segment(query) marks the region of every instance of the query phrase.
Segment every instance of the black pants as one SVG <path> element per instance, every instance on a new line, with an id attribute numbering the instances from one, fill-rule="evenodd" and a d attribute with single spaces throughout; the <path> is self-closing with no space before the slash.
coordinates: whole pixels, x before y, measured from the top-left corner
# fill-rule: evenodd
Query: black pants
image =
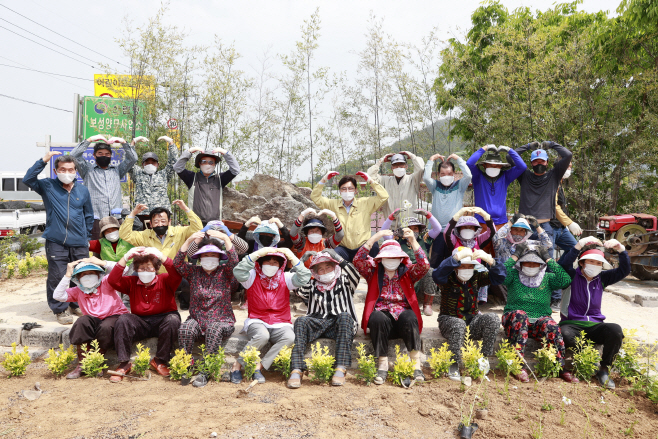
<path id="1" fill-rule="evenodd" d="M 408 309 L 401 313 L 397 321 L 388 311 L 373 311 L 369 318 L 368 325 L 371 339 L 374 349 L 374 354 L 376 357 L 388 355 L 388 348 L 389 340 L 399 338 L 403 340 L 408 351 L 417 350 L 421 350 L 421 343 L 418 320 L 415 314 L 412 310 Z"/>
<path id="2" fill-rule="evenodd" d="M 115 325 L 114 334 L 114 341 L 119 362 L 126 362 L 130 360 L 131 348 L 133 342 L 142 340 L 151 337 L 158 337 L 157 351 L 155 357 L 165 362 L 169 361 L 171 355 L 171 351 L 178 338 L 178 333 L 181 322 L 181 318 L 178 312 L 165 313 L 147 316 L 138 316 L 134 314 L 124 314 L 119 317 Z"/>
<path id="3" fill-rule="evenodd" d="M 624 336 L 620 325 L 612 323 L 601 323 L 587 328 L 569 324 L 561 325 L 560 328 L 564 341 L 566 347 L 575 348 L 575 339 L 580 335 L 581 331 L 585 331 L 586 337 L 595 343 L 603 345 L 603 351 L 601 363 L 602 366 L 611 366 L 615 356 L 620 350 Z"/>
<path id="4" fill-rule="evenodd" d="M 114 347 L 114 327 L 119 315 L 108 316 L 104 319 L 86 315 L 76 319 L 72 327 L 69 335 L 71 344 L 78 345 L 87 344 L 90 348 L 90 342 L 95 339 L 99 342 L 99 347 L 102 351 L 106 351 Z"/>
<path id="5" fill-rule="evenodd" d="M 182 280 L 177 289 L 180 293 L 178 297 L 179 303 L 181 309 L 189 309 L 190 301 L 190 284 L 186 279 L 182 279 Z"/>
<path id="6" fill-rule="evenodd" d="M 48 305 L 55 315 L 65 311 L 70 305 L 75 308 L 79 307 L 76 303 L 61 302 L 53 298 L 54 291 L 66 273 L 68 263 L 81 259 L 89 257 L 89 253 L 88 246 L 82 247 L 69 247 L 58 244 L 52 241 L 46 240 L 45 247 L 46 256 L 48 263 L 48 272 L 46 289 Z"/>
<path id="7" fill-rule="evenodd" d="M 352 262 L 357 253 L 361 247 L 354 249 L 350 249 L 341 245 L 340 245 L 335 248 L 336 253 L 348 262 Z M 372 247 L 369 253 L 370 257 L 375 257 L 379 252 L 379 243 L 375 243 Z"/>

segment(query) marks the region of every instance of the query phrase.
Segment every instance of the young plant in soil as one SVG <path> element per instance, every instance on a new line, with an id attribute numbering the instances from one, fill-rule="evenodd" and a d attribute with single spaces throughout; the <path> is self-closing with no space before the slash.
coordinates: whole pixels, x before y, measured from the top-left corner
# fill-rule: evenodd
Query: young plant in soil
<path id="1" fill-rule="evenodd" d="M 106 361 L 105 357 L 100 351 L 99 345 L 97 340 L 93 340 L 91 343 L 91 349 L 86 350 L 86 344 L 82 345 L 83 353 L 83 358 L 81 361 L 81 369 L 84 374 L 89 377 L 97 377 L 102 376 L 103 370 L 107 367 L 105 363 Z"/>
<path id="2" fill-rule="evenodd" d="M 135 359 L 133 363 L 132 373 L 138 376 L 144 376 L 149 367 L 150 359 L 150 350 L 148 347 L 144 347 L 140 342 L 137 346 L 137 354 Z"/>
<path id="3" fill-rule="evenodd" d="M 557 358 L 557 351 L 554 345 L 548 343 L 546 339 L 544 339 L 542 348 L 536 351 L 535 358 L 537 361 L 535 368 L 536 375 L 540 377 L 553 378 L 558 377 L 561 370 L 561 366 Z"/>
<path id="4" fill-rule="evenodd" d="M 461 401 L 460 408 L 460 426 L 467 427 L 471 427 L 473 419 L 473 414 L 478 396 L 481 390 L 486 387 L 485 382 L 489 382 L 486 377 L 482 379 L 478 385 L 470 388 L 465 391 Z M 471 389 L 474 389 L 474 392 L 472 400 L 465 410 L 464 405 L 466 397 Z"/>
<path id="5" fill-rule="evenodd" d="M 540 419 L 536 422 L 532 422 L 531 425 L 531 435 L 532 439 L 542 439 L 543 437 L 543 427 L 542 423 L 543 419 L 540 413 L 539 418 Z"/>
<path id="6" fill-rule="evenodd" d="M 481 366 L 481 361 L 484 357 L 481 351 L 482 341 L 474 342 L 470 337 L 470 327 L 467 327 L 464 344 L 461 348 L 462 358 L 466 375 L 475 380 L 484 376 L 485 372 Z"/>
<path id="7" fill-rule="evenodd" d="M 205 373 L 211 378 L 216 381 L 220 381 L 222 374 L 222 368 L 226 362 L 224 349 L 220 346 L 218 348 L 217 353 L 213 354 L 206 352 L 205 343 L 200 346 L 202 357 L 197 371 Z"/>
<path id="8" fill-rule="evenodd" d="M 623 378 L 629 378 L 641 374 L 640 359 L 640 345 L 637 339 L 636 340 L 637 329 L 623 329 L 624 337 L 621 348 L 613 361 L 612 368 Z"/>
<path id="9" fill-rule="evenodd" d="M 377 368 L 373 354 L 367 355 L 366 356 L 366 352 L 364 343 L 360 343 L 357 347 L 358 358 L 357 359 L 358 367 L 357 378 L 364 381 L 368 386 L 373 382 L 377 375 Z"/>
<path id="10" fill-rule="evenodd" d="M 186 354 L 184 349 L 176 349 L 174 357 L 171 358 L 169 366 L 170 366 L 170 379 L 172 380 L 179 381 L 184 376 L 188 377 L 192 363 L 192 354 Z"/>
<path id="11" fill-rule="evenodd" d="M 273 361 L 273 365 L 275 369 L 282 373 L 282 374 L 286 380 L 290 378 L 291 372 L 291 358 L 292 350 L 294 345 L 289 346 L 291 347 L 285 346 L 282 348 L 277 356 Z"/>
<path id="12" fill-rule="evenodd" d="M 628 437 L 633 437 L 635 433 L 634 430 L 634 426 L 640 421 L 635 420 L 631 425 L 631 426 L 625 429 L 621 429 L 620 432 L 621 433 Z"/>
<path id="13" fill-rule="evenodd" d="M 329 354 L 329 348 L 326 346 L 322 347 L 318 341 L 315 346 L 311 345 L 311 358 L 305 360 L 308 369 L 313 375 L 312 380 L 321 382 L 322 384 L 330 381 L 335 371 L 333 366 L 335 362 L 335 358 Z"/>
<path id="14" fill-rule="evenodd" d="M 256 370 L 256 366 L 261 362 L 260 353 L 254 346 L 248 346 L 239 354 L 242 359 L 244 363 L 245 375 L 250 380 Z"/>
<path id="15" fill-rule="evenodd" d="M 71 345 L 65 350 L 62 343 L 59 346 L 59 351 L 57 351 L 53 348 L 49 349 L 49 356 L 43 361 L 46 363 L 48 370 L 54 374 L 58 378 L 64 375 L 70 364 L 76 357 L 75 346 Z"/>
<path id="16" fill-rule="evenodd" d="M 396 345 L 396 359 L 391 379 L 393 382 L 403 387 L 403 381 L 407 378 L 413 378 L 414 367 L 414 363 L 407 354 L 401 354 L 399 345 Z"/>
<path id="17" fill-rule="evenodd" d="M 24 376 L 27 368 L 31 361 L 27 346 L 23 346 L 23 352 L 17 352 L 17 347 L 16 343 L 12 343 L 12 349 L 11 353 L 4 353 L 4 361 L 0 364 L 10 373 L 9 377 L 16 376 Z"/>
<path id="18" fill-rule="evenodd" d="M 575 340 L 576 346 L 573 357 L 573 367 L 575 375 L 580 379 L 589 382 L 591 381 L 591 377 L 598 371 L 598 364 L 601 360 L 601 356 L 598 350 L 594 346 L 593 342 L 587 339 L 583 330 L 581 333 Z"/>
<path id="19" fill-rule="evenodd" d="M 510 375 L 516 376 L 522 371 L 522 363 L 517 353 L 516 347 L 510 345 L 508 340 L 504 340 L 500 345 L 500 349 L 496 352 L 496 356 L 499 360 L 498 367 L 506 376 L 506 378 Z"/>
<path id="20" fill-rule="evenodd" d="M 456 362 L 452 358 L 454 354 L 450 351 L 448 343 L 444 342 L 441 347 L 437 350 L 435 348 L 431 348 L 430 353 L 430 357 L 428 358 L 428 362 L 432 371 L 432 374 L 436 379 L 447 375 L 449 371 L 450 366 Z"/>

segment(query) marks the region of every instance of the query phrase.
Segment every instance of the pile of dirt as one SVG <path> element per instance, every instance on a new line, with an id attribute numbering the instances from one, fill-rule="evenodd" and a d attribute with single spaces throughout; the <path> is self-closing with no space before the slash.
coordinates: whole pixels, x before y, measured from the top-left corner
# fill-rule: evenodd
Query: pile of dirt
<path id="1" fill-rule="evenodd" d="M 460 407 L 472 402 L 475 388 L 470 386 L 464 394 L 459 385 L 444 378 L 406 389 L 388 383 L 382 386 L 366 386 L 349 374 L 346 385 L 338 388 L 312 383 L 306 376 L 299 390 L 288 390 L 280 374 L 265 373 L 268 382 L 257 386 L 245 397 L 237 390 L 247 388 L 247 381 L 240 385 L 212 382 L 204 388 L 182 387 L 176 382 L 156 376 L 149 381 L 126 381 L 111 385 L 107 379 L 82 378 L 78 380 L 54 379 L 41 362 L 30 366 L 27 377 L 6 379 L 0 372 L 0 435 L 17 438 L 209 438 L 214 431 L 219 438 L 334 438 L 352 437 L 375 438 L 454 438 L 460 419 Z M 613 393 L 586 383 L 572 385 L 555 378 L 539 384 L 523 384 L 511 379 L 506 392 L 503 377 L 491 374 L 486 393 L 489 413 L 485 420 L 476 420 L 480 427 L 473 438 L 546 438 L 655 437 L 658 426 L 656 407 L 640 394 L 631 395 L 626 384 Z M 22 391 L 33 387 L 38 380 L 44 393 L 34 402 L 22 397 Z M 563 396 L 572 401 L 568 406 L 562 403 Z"/>

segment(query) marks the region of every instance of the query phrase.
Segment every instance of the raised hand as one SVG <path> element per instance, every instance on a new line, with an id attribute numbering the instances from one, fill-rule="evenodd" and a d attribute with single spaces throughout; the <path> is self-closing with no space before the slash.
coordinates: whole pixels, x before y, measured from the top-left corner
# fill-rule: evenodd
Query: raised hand
<path id="1" fill-rule="evenodd" d="M 183 200 L 176 200 L 172 202 L 172 205 L 179 207 L 182 210 L 186 212 L 190 209 L 188 208 Z"/>
<path id="2" fill-rule="evenodd" d="M 609 240 L 604 242 L 604 247 L 608 249 L 616 250 L 618 252 L 622 252 L 626 251 L 626 250 L 625 246 L 615 239 L 611 239 Z"/>
<path id="3" fill-rule="evenodd" d="M 539 227 L 539 225 L 538 221 L 535 217 L 530 215 L 526 215 L 525 218 L 528 222 L 531 227 L 535 228 L 535 229 Z"/>
<path id="4" fill-rule="evenodd" d="M 502 145 L 498 147 L 498 151 L 500 152 L 501 151 L 509 152 L 510 148 L 511 147 L 506 146 L 502 146 Z"/>
<path id="5" fill-rule="evenodd" d="M 304 253 L 300 259 L 301 262 L 304 263 L 310 258 L 316 255 L 318 253 L 314 251 L 308 251 Z"/>
<path id="6" fill-rule="evenodd" d="M 141 204 L 137 204 L 131 213 L 131 216 L 135 217 L 136 216 L 140 214 L 143 211 L 149 208 L 147 207 L 149 206 L 139 203 Z"/>
<path id="7" fill-rule="evenodd" d="M 328 209 L 323 209 L 317 213 L 318 216 L 325 215 L 329 216 L 330 217 L 335 221 L 337 218 L 337 217 L 336 213 Z"/>
<path id="8" fill-rule="evenodd" d="M 515 251 L 513 255 L 517 257 L 517 261 L 528 249 L 528 245 L 525 243 L 520 243 L 516 245 Z"/>
<path id="9" fill-rule="evenodd" d="M 245 226 L 248 227 L 249 227 L 253 224 L 260 225 L 261 223 L 261 221 L 259 217 L 257 216 L 253 216 L 245 222 Z"/>
<path id="10" fill-rule="evenodd" d="M 541 145 L 542 149 L 547 150 L 547 149 L 551 149 L 553 146 L 554 142 L 549 140 L 544 140 Z"/>
<path id="11" fill-rule="evenodd" d="M 193 241 L 197 243 L 197 244 L 201 242 L 201 241 L 205 236 L 205 232 L 199 231 L 191 235 L 191 236 L 186 240 L 190 242 Z"/>
<path id="12" fill-rule="evenodd" d="M 528 144 L 530 150 L 533 151 L 539 148 L 540 145 L 539 144 L 537 141 L 533 141 Z"/>
<path id="13" fill-rule="evenodd" d="M 422 209 L 417 209 L 413 211 L 413 213 L 424 216 L 428 219 L 430 219 L 432 215 L 431 214 L 431 213 L 426 210 Z"/>
<path id="14" fill-rule="evenodd" d="M 580 249 L 586 245 L 594 243 L 598 245 L 599 246 L 603 246 L 603 243 L 597 238 L 593 236 L 589 236 L 580 239 L 577 244 L 578 248 L 579 249 Z"/>
<path id="15" fill-rule="evenodd" d="M 496 146 L 492 144 L 487 144 L 482 147 L 483 150 L 488 151 L 489 149 L 496 150 L 497 150 Z"/>
<path id="16" fill-rule="evenodd" d="M 468 207 L 463 207 L 453 216 L 453 220 L 457 221 L 459 218 L 470 212 L 470 208 Z"/>
<path id="17" fill-rule="evenodd" d="M 174 143 L 173 139 L 167 136 L 162 136 L 157 139 L 158 143 L 160 141 L 164 141 L 169 145 L 175 144 Z"/>
<path id="18" fill-rule="evenodd" d="M 452 159 L 456 161 L 457 161 L 461 158 L 459 156 L 454 153 L 449 156 L 448 155 L 447 161 L 451 160 Z"/>
<path id="19" fill-rule="evenodd" d="M 125 261 L 128 261 L 135 257 L 136 255 L 144 253 L 146 248 L 142 246 L 138 247 L 134 247 L 127 251 L 125 255 L 124 256 Z"/>
<path id="20" fill-rule="evenodd" d="M 216 238 L 223 241 L 225 244 L 230 238 L 225 233 L 215 230 L 208 230 L 206 233 L 208 236 Z"/>
<path id="21" fill-rule="evenodd" d="M 111 144 L 116 143 L 125 144 L 126 142 L 123 138 L 119 137 L 112 137 L 106 141 L 108 142 L 106 143 Z"/>
<path id="22" fill-rule="evenodd" d="M 397 219 L 400 213 L 401 209 L 399 208 L 395 209 L 388 217 L 391 221 L 393 221 Z"/>
<path id="23" fill-rule="evenodd" d="M 147 142 L 148 144 L 149 139 L 143 136 L 140 136 L 133 138 L 130 144 L 132 145 L 130 146 L 136 146 L 134 145 L 138 142 Z"/>
<path id="24" fill-rule="evenodd" d="M 105 143 L 109 143 L 107 139 L 104 135 L 98 134 L 99 135 L 95 135 L 88 138 L 87 141 L 91 143 L 97 143 L 101 141 Z"/>
<path id="25" fill-rule="evenodd" d="M 467 247 L 463 247 L 462 250 L 459 251 L 454 254 L 453 257 L 456 261 L 460 261 L 465 258 L 470 256 L 472 260 L 473 258 L 473 253 L 471 249 Z"/>
<path id="26" fill-rule="evenodd" d="M 67 264 L 67 270 L 65 276 L 70 278 L 71 277 L 72 277 L 74 269 L 79 263 L 83 262 L 83 260 L 76 260 L 78 261 L 74 261 Z"/>
<path id="27" fill-rule="evenodd" d="M 573 223 L 569 224 L 568 229 L 574 236 L 578 236 L 582 234 L 583 232 L 581 228 L 576 222 L 571 222 Z"/>
<path id="28" fill-rule="evenodd" d="M 224 155 L 228 152 L 226 151 L 228 150 L 218 147 L 214 149 L 213 148 L 212 152 L 217 155 L 217 154 Z"/>
<path id="29" fill-rule="evenodd" d="M 487 212 L 482 209 L 478 207 L 472 207 L 471 210 L 472 213 L 475 213 L 480 215 L 485 221 L 489 221 L 491 217 L 490 216 Z"/>
<path id="30" fill-rule="evenodd" d="M 551 258 L 550 255 L 549 250 L 546 246 L 540 245 L 537 248 L 537 250 L 538 254 L 542 260 L 547 261 Z"/>
<path id="31" fill-rule="evenodd" d="M 526 217 L 524 214 L 520 213 L 515 213 L 512 218 L 511 222 L 513 223 L 511 224 L 515 224 L 518 220 L 522 218 L 525 219 Z"/>
<path id="32" fill-rule="evenodd" d="M 489 265 L 491 266 L 495 263 L 493 258 L 491 255 L 480 249 L 476 249 L 478 250 L 473 251 L 473 255 L 472 258 L 475 259 L 480 259 L 485 262 Z"/>
<path id="33" fill-rule="evenodd" d="M 410 245 L 411 245 L 416 241 L 414 233 L 410 228 L 406 227 L 404 228 L 403 229 L 403 238 L 408 241 L 406 242 Z"/>
<path id="34" fill-rule="evenodd" d="M 196 152 L 202 152 L 204 151 L 203 148 L 199 147 L 191 147 L 193 148 L 189 148 L 188 152 L 191 154 L 192 154 Z"/>
<path id="35" fill-rule="evenodd" d="M 283 224 L 278 218 L 274 217 L 272 218 L 270 218 L 269 223 L 272 223 L 277 225 L 279 229 L 281 229 L 285 226 Z"/>
<path id="36" fill-rule="evenodd" d="M 389 162 L 392 157 L 395 154 L 390 153 L 388 154 L 387 154 L 382 158 L 382 162 Z"/>
<path id="37" fill-rule="evenodd" d="M 339 172 L 335 171 L 330 171 L 321 179 L 321 183 L 326 183 L 333 178 L 338 175 L 339 175 Z"/>
<path id="38" fill-rule="evenodd" d="M 367 174 L 361 171 L 360 171 L 356 173 L 356 176 L 358 176 L 362 178 L 365 182 L 368 182 L 370 178 Z"/>
<path id="39" fill-rule="evenodd" d="M 437 154 L 432 155 L 429 159 L 431 161 L 436 161 L 438 159 L 442 160 L 440 161 L 445 161 L 445 157 L 442 155 L 437 153 Z"/>
<path id="40" fill-rule="evenodd" d="M 312 208 L 308 208 L 304 210 L 303 210 L 298 218 L 301 221 L 306 218 L 307 215 L 313 214 L 317 216 L 319 214 Z"/>
<path id="41" fill-rule="evenodd" d="M 53 156 L 59 155 L 63 154 L 59 151 L 49 151 L 43 158 L 42 160 L 47 163 Z"/>
<path id="42" fill-rule="evenodd" d="M 163 262 L 165 262 L 167 258 L 165 257 L 161 251 L 153 247 L 149 247 L 145 248 L 144 253 L 152 255 L 156 257 Z"/>

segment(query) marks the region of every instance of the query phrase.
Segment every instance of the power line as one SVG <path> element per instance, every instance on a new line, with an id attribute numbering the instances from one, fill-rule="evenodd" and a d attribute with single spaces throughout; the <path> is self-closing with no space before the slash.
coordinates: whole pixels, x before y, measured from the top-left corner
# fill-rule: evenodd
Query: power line
<path id="1" fill-rule="evenodd" d="M 11 99 L 28 103 L 53 109 L 66 112 L 72 113 L 72 111 L 51 106 L 34 102 L 33 102 L 18 98 L 2 94 L 0 94 L 1 97 L 5 97 Z"/>
<path id="2" fill-rule="evenodd" d="M 45 73 L 46 74 L 54 79 L 55 79 L 61 82 L 66 83 L 75 87 L 79 87 L 79 85 L 70 82 L 52 75 L 53 74 Z M 10 62 L 20 65 L 24 67 L 28 68 L 30 67 L 26 65 L 16 61 L 10 59 L 1 55 L 0 54 L 0 58 L 4 59 Z"/>
<path id="3" fill-rule="evenodd" d="M 66 54 L 58 51 L 50 47 L 44 45 L 38 42 L 24 36 L 14 31 L 3 26 L 0 26 L 0 28 L 4 29 L 19 36 L 28 40 L 36 44 L 46 48 L 73 60 L 74 60 L 84 65 L 88 66 L 85 62 L 81 61 Z M 92 65 L 90 67 L 94 68 L 96 67 Z"/>
<path id="4" fill-rule="evenodd" d="M 67 48 L 52 42 L 47 39 L 36 34 L 13 23 L 5 19 L 0 17 L 0 20 L 4 21 L 9 24 L 14 26 L 31 35 L 41 39 L 55 46 L 72 53 L 81 58 L 86 59 L 92 62 L 96 62 L 95 60 L 79 54 Z"/>
<path id="5" fill-rule="evenodd" d="M 87 81 L 95 81 L 92 79 L 86 78 L 82 78 L 71 76 L 61 74 L 46 72 L 24 67 L 13 66 L 4 64 L 0 64 L 0 66 L 10 67 L 13 68 L 25 70 L 51 75 L 61 76 L 69 78 Z"/>
<path id="6" fill-rule="evenodd" d="M 99 55 L 103 56 L 103 57 L 115 62 L 120 65 L 128 68 L 130 67 L 101 53 L 93 49 L 87 47 L 49 28 L 23 15 L 18 12 L 11 9 L 4 5 L 0 5 L 1 6 L 30 21 L 47 30 L 80 46 Z"/>

